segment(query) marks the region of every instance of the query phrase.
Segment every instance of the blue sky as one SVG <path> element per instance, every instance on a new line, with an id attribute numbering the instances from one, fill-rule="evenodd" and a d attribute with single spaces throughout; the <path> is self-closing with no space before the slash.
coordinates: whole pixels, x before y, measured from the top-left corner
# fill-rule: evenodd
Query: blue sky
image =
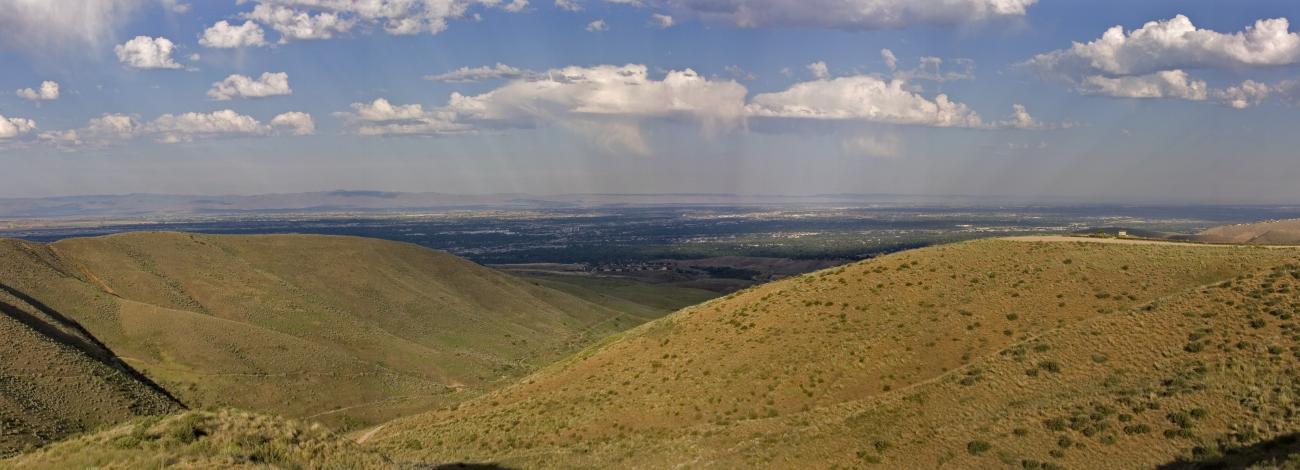
<path id="1" fill-rule="evenodd" d="M 1300 202 L 1300 84 L 1299 4 L 1293 1 L 851 0 L 705 0 L 577 1 L 579 12 L 550 1 L 460 0 L 378 1 L 330 0 L 167 1 L 147 0 L 1 0 L 0 13 L 0 197 L 134 192 L 227 194 L 356 189 L 474 193 L 660 192 L 973 194 L 1127 202 Z M 475 81 L 446 80 L 448 72 L 496 66 L 512 73 Z M 260 31 L 260 40 L 210 31 L 219 22 Z M 1112 26 L 1122 26 L 1117 43 L 1070 47 L 1098 40 Z M 313 22 L 291 24 L 295 14 Z M 381 15 L 365 5 L 387 6 Z"/>

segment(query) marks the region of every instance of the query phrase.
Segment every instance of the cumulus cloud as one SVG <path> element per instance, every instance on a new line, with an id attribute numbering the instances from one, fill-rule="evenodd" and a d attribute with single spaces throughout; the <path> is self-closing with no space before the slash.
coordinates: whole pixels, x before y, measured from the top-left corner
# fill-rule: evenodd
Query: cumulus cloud
<path id="1" fill-rule="evenodd" d="M 601 32 L 609 30 L 607 23 L 602 19 L 591 21 L 584 29 L 589 32 Z"/>
<path id="2" fill-rule="evenodd" d="M 1185 69 L 1208 68 L 1229 68 L 1240 71 L 1258 67 L 1300 64 L 1300 34 L 1291 32 L 1287 18 L 1262 19 L 1238 32 L 1224 33 L 1196 27 L 1187 16 L 1178 15 L 1171 19 L 1149 22 L 1137 29 L 1126 32 L 1121 25 L 1110 28 L 1098 39 L 1085 43 L 1075 43 L 1069 48 L 1037 55 L 1023 64 L 1045 76 L 1062 80 L 1081 93 L 1123 98 L 1160 98 L 1199 101 L 1213 100 L 1227 106 L 1240 109 L 1256 106 L 1275 93 L 1275 86 L 1251 80 L 1217 89 L 1210 86 L 1206 81 L 1193 78 Z"/>
<path id="3" fill-rule="evenodd" d="M 11 118 L 0 115 L 0 140 L 8 140 L 31 132 L 36 129 L 36 124 L 33 120 L 21 118 Z"/>
<path id="4" fill-rule="evenodd" d="M 674 26 L 675 22 L 673 17 L 668 15 L 660 14 L 655 13 L 651 17 L 651 23 L 659 28 L 664 29 Z"/>
<path id="5" fill-rule="evenodd" d="M 901 28 L 919 25 L 957 25 L 978 23 L 1000 18 L 1022 17 L 1037 0 L 647 0 L 643 1 L 607 0 L 613 3 L 644 5 L 671 12 L 678 16 L 730 23 L 743 27 L 812 27 L 851 30 L 871 30 Z"/>
<path id="6" fill-rule="evenodd" d="M 164 37 L 153 38 L 146 36 L 139 36 L 123 44 L 116 46 L 114 50 L 120 62 L 129 67 L 139 69 L 179 69 L 183 66 L 175 61 L 171 56 L 176 47 L 172 41 Z"/>
<path id="7" fill-rule="evenodd" d="M 292 90 L 289 84 L 287 73 L 283 72 L 274 73 L 266 72 L 256 79 L 244 75 L 234 74 L 219 82 L 214 83 L 211 89 L 207 92 L 208 96 L 215 100 L 222 101 L 238 98 L 262 98 L 275 96 L 292 95 Z"/>
<path id="8" fill-rule="evenodd" d="M 43 81 L 38 89 L 26 88 L 16 90 L 15 94 L 20 98 L 33 101 L 46 101 L 55 100 L 60 97 L 60 87 L 58 83 L 53 81 Z"/>
<path id="9" fill-rule="evenodd" d="M 267 25 L 280 34 L 282 43 L 291 40 L 307 40 L 330 39 L 337 34 L 349 32 L 355 24 L 354 20 L 347 19 L 334 12 L 322 12 L 314 15 L 307 12 L 276 5 L 259 4 L 252 11 L 242 15 L 247 19 L 253 20 Z"/>
<path id="10" fill-rule="evenodd" d="M 15 50 L 36 53 L 44 52 L 51 48 L 62 48 L 72 46 L 88 46 L 92 49 L 109 40 L 115 31 L 128 17 L 130 13 L 143 4 L 143 0 L 10 0 L 0 2 L 0 47 L 11 47 Z"/>
<path id="11" fill-rule="evenodd" d="M 1086 43 L 1074 43 L 1070 48 L 1037 55 L 1027 63 L 1045 73 L 1075 77 L 1095 75 L 1140 75 L 1159 71 L 1186 68 L 1231 68 L 1284 65 L 1300 63 L 1300 35 L 1290 31 L 1287 18 L 1263 19 L 1239 32 L 1225 33 L 1197 28 L 1187 16 L 1178 15 L 1172 19 L 1148 22 L 1140 28 L 1126 33 L 1121 25 L 1112 27 L 1096 40 Z"/>
<path id="12" fill-rule="evenodd" d="M 1031 116 L 1026 107 L 1020 104 L 1014 104 L 1012 115 L 1007 119 L 993 123 L 993 128 L 1035 130 L 1067 128 L 1071 125 L 1065 125 L 1049 124 L 1039 121 Z"/>
<path id="13" fill-rule="evenodd" d="M 226 48 L 257 47 L 267 45 L 264 30 L 256 23 L 252 21 L 245 21 L 241 26 L 234 26 L 225 20 L 221 20 L 205 30 L 199 40 L 200 45 L 211 48 Z"/>
<path id="14" fill-rule="evenodd" d="M 517 79 L 534 77 L 537 73 L 498 63 L 494 66 L 464 67 L 445 73 L 433 75 L 425 75 L 425 80 L 454 83 L 464 83 L 488 80 L 509 79 Z"/>
<path id="15" fill-rule="evenodd" d="M 1111 77 L 1097 75 L 1085 77 L 1077 88 L 1083 93 L 1126 98 L 1174 98 L 1188 100 L 1205 100 L 1209 94 L 1207 82 L 1192 79 L 1184 70 L 1170 70 L 1143 75 Z"/>
<path id="16" fill-rule="evenodd" d="M 265 136 L 281 134 L 277 130 L 293 135 L 307 135 L 315 132 L 315 126 L 309 114 L 297 112 L 287 112 L 273 118 L 271 124 L 265 124 L 250 116 L 240 114 L 229 109 L 207 113 L 191 112 L 176 114 L 164 114 L 151 121 L 142 122 L 133 116 L 121 114 L 106 114 L 90 120 L 84 128 L 42 133 L 40 139 L 60 146 L 107 145 L 140 137 L 152 137 L 155 142 L 167 144 L 188 142 L 208 138 Z"/>
<path id="17" fill-rule="evenodd" d="M 436 110 L 426 111 L 421 104 L 393 105 L 385 98 L 379 98 L 370 103 L 353 103 L 351 107 L 353 111 L 335 113 L 335 116 L 342 119 L 350 125 L 357 134 L 367 136 L 404 135 L 441 135 L 460 134 L 473 131 L 475 127 L 466 123 L 458 122 L 456 113 L 449 110 Z"/>
<path id="18" fill-rule="evenodd" d="M 963 80 L 969 80 L 974 78 L 974 62 L 969 59 L 954 59 L 950 61 L 958 66 L 956 70 L 944 68 L 944 59 L 937 57 L 921 57 L 917 67 L 913 69 L 898 69 L 898 57 L 889 49 L 882 49 L 880 53 L 883 60 L 895 79 L 906 80 L 924 80 L 940 82 Z"/>
<path id="19" fill-rule="evenodd" d="M 819 80 L 829 78 L 830 74 L 827 64 L 823 61 L 818 61 L 806 66 L 806 68 L 814 78 Z"/>
<path id="20" fill-rule="evenodd" d="M 324 39 L 349 30 L 359 22 L 381 26 L 386 33 L 397 35 L 405 35 L 425 33 L 436 34 L 448 29 L 448 21 L 470 17 L 470 9 L 476 6 L 496 8 L 509 12 L 520 12 L 528 6 L 528 0 L 427 0 L 417 1 L 405 0 L 240 0 L 240 3 L 255 1 L 259 4 L 246 17 L 268 25 L 283 35 L 287 40 L 310 39 Z"/>
<path id="21" fill-rule="evenodd" d="M 580 11 L 583 9 L 582 5 L 575 0 L 555 0 L 554 4 L 557 8 L 568 11 L 575 12 Z"/>
<path id="22" fill-rule="evenodd" d="M 357 133 L 365 135 L 433 135 L 462 133 L 486 129 L 525 128 L 556 125 L 606 140 L 620 148 L 642 153 L 649 151 L 641 132 L 641 124 L 648 120 L 688 121 L 700 124 L 708 132 L 720 132 L 740 126 L 744 118 L 745 87 L 731 80 L 710 80 L 691 70 L 668 71 L 662 79 L 652 78 L 644 65 L 605 66 L 553 69 L 529 79 L 517 79 L 491 91 L 477 95 L 452 94 L 446 105 L 428 110 L 418 104 L 394 105 L 383 99 L 368 103 L 353 103 L 351 112 L 335 114 L 352 125 Z"/>
<path id="23" fill-rule="evenodd" d="M 48 131 L 41 134 L 39 139 L 62 146 L 79 146 L 88 144 L 99 146 L 136 137 L 142 130 L 142 125 L 135 117 L 127 115 L 109 113 L 90 119 L 86 126 L 80 129 L 73 129 L 58 131 Z"/>
<path id="24" fill-rule="evenodd" d="M 285 129 L 289 134 L 300 136 L 311 135 L 315 134 L 316 128 L 313 118 L 309 114 L 302 112 L 287 112 L 276 116 L 271 121 L 271 127 L 276 128 Z"/>
<path id="25" fill-rule="evenodd" d="M 867 74 L 798 83 L 783 91 L 755 95 L 747 107 L 748 115 L 755 117 L 832 120 L 855 120 L 884 123 L 921 125 L 939 127 L 982 127 L 982 121 L 978 114 L 963 104 L 951 101 L 946 95 L 940 94 L 930 99 L 915 92 L 902 80 L 884 80 Z"/>

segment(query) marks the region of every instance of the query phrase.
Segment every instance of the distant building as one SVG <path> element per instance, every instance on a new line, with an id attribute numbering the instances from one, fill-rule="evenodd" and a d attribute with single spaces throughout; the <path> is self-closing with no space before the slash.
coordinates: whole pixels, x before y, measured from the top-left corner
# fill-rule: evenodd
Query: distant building
<path id="1" fill-rule="evenodd" d="M 1128 236 L 1128 232 L 1125 230 L 1119 230 L 1117 235 L 1122 238 Z"/>

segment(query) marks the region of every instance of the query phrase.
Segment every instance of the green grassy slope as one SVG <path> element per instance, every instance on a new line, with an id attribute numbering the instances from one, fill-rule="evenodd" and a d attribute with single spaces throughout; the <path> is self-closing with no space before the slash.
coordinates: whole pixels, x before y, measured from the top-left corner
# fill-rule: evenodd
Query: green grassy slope
<path id="1" fill-rule="evenodd" d="M 1097 375 L 1103 363 L 1128 370 L 1125 385 L 1141 393 L 1188 368 L 1160 344 L 1187 344 L 1187 332 L 1165 324 L 1101 324 L 1127 318 L 1160 318 L 1173 323 L 1184 321 L 1183 310 L 1143 317 L 1130 313 L 1150 303 L 1186 299 L 1204 286 L 1297 261 L 1297 251 L 1256 248 L 1056 243 L 985 240 L 905 252 L 761 286 L 678 312 L 605 341 L 505 388 L 456 407 L 395 420 L 371 440 L 403 462 L 428 463 L 464 460 L 495 461 L 534 467 L 680 466 L 810 465 L 815 468 L 865 465 L 876 461 L 928 469 L 942 463 L 977 466 L 1048 462 L 1059 437 L 1043 431 L 1042 422 L 1102 396 L 1094 381 L 1105 381 L 1109 373 Z M 1132 463 L 1172 459 L 1185 449 L 1176 439 L 1147 451 L 1115 447 L 1145 454 Z M 998 440 L 1034 423 L 1032 446 L 1012 447 Z M 1252 356 L 1238 355 L 1267 381 L 1288 376 Z M 1101 444 L 1085 444 L 1087 450 L 1070 455 L 1125 457 Z M 1225 405 L 1214 422 L 1247 421 L 1251 416 Z M 1133 347 L 1106 352 L 1110 334 L 1122 334 Z M 1038 346 L 1049 335 L 1067 335 L 1073 342 Z M 1240 323 L 1246 311 L 1224 312 L 1225 321 Z M 1249 373 L 1229 372 L 1221 381 L 1226 384 Z M 1191 413 L 1185 400 L 1164 406 Z M 1143 364 L 1162 364 L 1154 373 L 1141 369 Z M 1279 293 L 1294 302 L 1295 290 Z M 1139 419 L 1156 420 L 1155 412 Z"/>
<path id="2" fill-rule="evenodd" d="M 476 265 L 453 256 L 408 244 L 349 237 L 305 236 L 213 236 L 171 233 L 136 233 L 97 238 L 64 240 L 47 246 L 9 241 L 26 254 L 0 259 L 0 282 L 28 293 L 82 326 L 128 362 L 192 407 L 230 406 L 320 420 L 347 428 L 368 424 L 479 393 L 563 355 L 607 333 L 626 328 L 643 320 Z"/>
<path id="3" fill-rule="evenodd" d="M 112 354 L 88 336 L 24 300 L 21 293 L 16 296 L 0 287 L 0 428 L 0 456 L 67 436 L 138 416 L 173 412 L 182 408 L 168 394 L 150 383 L 136 372 L 113 358 Z"/>
<path id="4" fill-rule="evenodd" d="M 647 320 L 657 319 L 671 312 L 715 298 L 721 295 L 716 292 L 671 284 L 657 284 L 628 279 L 579 275 L 547 274 L 520 274 L 521 278 L 564 292 L 594 303 Z"/>

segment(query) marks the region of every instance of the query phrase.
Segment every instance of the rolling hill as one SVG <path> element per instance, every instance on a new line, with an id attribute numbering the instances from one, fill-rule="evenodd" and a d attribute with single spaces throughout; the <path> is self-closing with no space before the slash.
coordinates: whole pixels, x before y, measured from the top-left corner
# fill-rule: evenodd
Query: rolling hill
<path id="1" fill-rule="evenodd" d="M 391 421 L 369 439 L 401 463 L 420 464 L 459 461 L 497 462 L 530 468 L 803 466 L 830 469 L 882 463 L 884 468 L 978 468 L 1009 466 L 1028 468 L 1143 467 L 1189 458 L 1212 459 L 1228 450 L 1300 431 L 1294 408 L 1300 308 L 1300 251 L 1287 249 L 1077 241 L 984 240 L 910 251 L 760 286 L 690 308 L 614 336 L 507 387 L 455 406 Z"/>
<path id="2" fill-rule="evenodd" d="M 1300 244 L 1300 220 L 1293 219 L 1244 224 L 1227 225 L 1211 228 L 1193 236 L 1193 240 L 1201 242 L 1214 243 L 1254 244 L 1273 245 L 1285 245 Z"/>
<path id="3" fill-rule="evenodd" d="M 86 332 L 33 299 L 0 283 L 0 428 L 0 456 L 29 447 L 38 446 L 71 434 L 91 430 L 138 416 L 170 413 L 182 409 L 177 401 L 138 372 L 120 361 L 105 347 Z"/>
<path id="4" fill-rule="evenodd" d="M 192 408 L 229 406 L 325 422 L 342 430 L 373 423 L 481 393 L 565 355 L 606 334 L 633 326 L 644 320 L 444 254 L 413 245 L 362 238 L 317 236 L 214 236 L 172 233 L 136 233 L 96 238 L 70 239 L 47 245 L 10 240 L 0 241 L 0 283 L 78 326 L 135 369 Z M 24 353 L 33 369 L 44 367 L 55 357 Z"/>
<path id="5" fill-rule="evenodd" d="M 92 434 L 78 437 L 3 462 L 7 468 L 44 469 L 93 468 L 100 469 L 181 468 L 209 469 L 248 468 L 389 468 L 393 466 L 389 459 L 331 432 L 318 424 L 308 424 L 300 421 L 233 410 L 193 411 L 165 417 L 142 418 Z"/>

